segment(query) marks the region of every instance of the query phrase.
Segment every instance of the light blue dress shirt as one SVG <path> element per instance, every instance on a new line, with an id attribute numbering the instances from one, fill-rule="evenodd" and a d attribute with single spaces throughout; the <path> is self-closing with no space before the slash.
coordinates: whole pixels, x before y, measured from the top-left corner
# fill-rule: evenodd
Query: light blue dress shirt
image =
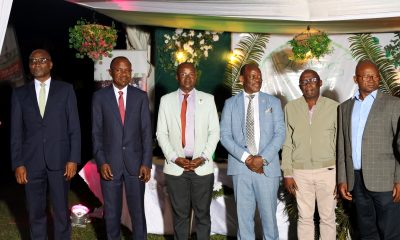
<path id="1" fill-rule="evenodd" d="M 356 91 L 353 97 L 355 100 L 352 113 L 351 120 L 351 131 L 352 137 L 351 141 L 352 145 L 352 158 L 353 162 L 354 170 L 360 170 L 362 167 L 361 150 L 362 152 L 362 139 L 365 126 L 366 122 L 372 106 L 377 94 L 377 90 L 375 90 L 365 98 L 361 101 L 359 91 Z"/>

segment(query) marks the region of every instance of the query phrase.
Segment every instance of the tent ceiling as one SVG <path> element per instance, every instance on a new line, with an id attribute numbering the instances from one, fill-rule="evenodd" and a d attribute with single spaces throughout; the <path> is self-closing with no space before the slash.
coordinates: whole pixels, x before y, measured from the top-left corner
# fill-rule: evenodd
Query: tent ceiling
<path id="1" fill-rule="evenodd" d="M 330 33 L 390 32 L 400 31 L 400 0 L 382 0 L 378 1 L 366 0 L 245 0 L 221 0 L 217 1 L 199 0 L 188 1 L 184 0 L 144 0 L 140 1 L 118 0 L 67 0 L 92 9 L 129 25 L 146 25 L 166 27 L 235 32 L 258 32 L 288 34 L 298 33 L 304 31 L 308 25 Z"/>

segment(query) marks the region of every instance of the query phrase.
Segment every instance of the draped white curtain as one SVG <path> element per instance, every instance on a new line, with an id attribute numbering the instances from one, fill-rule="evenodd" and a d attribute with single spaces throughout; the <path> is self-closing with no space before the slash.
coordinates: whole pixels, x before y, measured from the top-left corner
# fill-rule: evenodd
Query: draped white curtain
<path id="1" fill-rule="evenodd" d="M 13 0 L 0 0 L 0 53 L 1 53 L 5 35 L 6 33 L 7 26 Z"/>

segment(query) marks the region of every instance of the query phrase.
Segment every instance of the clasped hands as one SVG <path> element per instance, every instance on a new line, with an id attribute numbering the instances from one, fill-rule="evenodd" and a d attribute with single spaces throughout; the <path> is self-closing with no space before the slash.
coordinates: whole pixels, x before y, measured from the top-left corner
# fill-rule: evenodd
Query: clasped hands
<path id="1" fill-rule="evenodd" d="M 260 156 L 256 156 L 250 155 L 250 157 L 249 155 L 245 161 L 246 166 L 252 171 L 259 174 L 263 174 L 264 172 L 263 168 L 264 166 L 264 162 L 262 157 Z"/>
<path id="2" fill-rule="evenodd" d="M 204 164 L 205 163 L 205 159 L 203 157 L 199 157 L 192 160 L 189 160 L 185 158 L 179 157 L 175 160 L 175 164 L 176 164 L 184 169 L 184 171 L 193 171 L 198 167 Z"/>
<path id="3" fill-rule="evenodd" d="M 103 179 L 108 181 L 113 180 L 113 175 L 112 173 L 110 164 L 105 163 L 101 165 L 100 174 Z M 148 167 L 144 165 L 141 165 L 139 171 L 139 179 L 144 182 L 146 183 L 147 182 L 150 180 L 151 173 L 151 169 Z"/>

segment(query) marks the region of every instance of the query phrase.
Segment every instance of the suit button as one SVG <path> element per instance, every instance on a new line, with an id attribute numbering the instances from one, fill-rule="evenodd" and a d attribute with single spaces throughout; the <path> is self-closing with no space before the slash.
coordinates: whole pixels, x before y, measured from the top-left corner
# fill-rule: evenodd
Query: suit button
<path id="1" fill-rule="evenodd" d="M 124 150 L 127 148 L 125 146 L 121 148 Z"/>

